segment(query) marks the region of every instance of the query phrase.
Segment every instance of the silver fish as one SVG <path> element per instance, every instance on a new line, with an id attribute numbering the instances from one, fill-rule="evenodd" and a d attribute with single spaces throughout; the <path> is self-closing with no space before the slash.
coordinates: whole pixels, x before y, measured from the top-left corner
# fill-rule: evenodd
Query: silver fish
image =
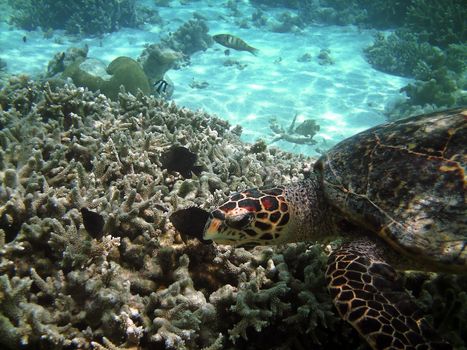
<path id="1" fill-rule="evenodd" d="M 259 51 L 259 50 L 247 44 L 246 42 L 239 38 L 235 36 L 228 34 L 218 34 L 213 36 L 213 39 L 218 43 L 224 46 L 235 50 L 242 51 L 247 51 L 251 53 L 256 56 Z"/>

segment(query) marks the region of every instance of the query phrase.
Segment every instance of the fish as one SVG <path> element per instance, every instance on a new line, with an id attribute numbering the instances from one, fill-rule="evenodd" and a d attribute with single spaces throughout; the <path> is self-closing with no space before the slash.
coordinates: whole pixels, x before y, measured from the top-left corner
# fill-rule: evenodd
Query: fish
<path id="1" fill-rule="evenodd" d="M 93 211 L 92 211 L 85 207 L 82 207 L 81 212 L 84 226 L 86 230 L 93 238 L 100 239 L 102 238 L 105 221 L 103 217 L 99 214 Z"/>
<path id="2" fill-rule="evenodd" d="M 212 37 L 217 43 L 218 43 L 226 47 L 239 51 L 247 51 L 256 56 L 258 54 L 259 50 L 247 44 L 246 42 L 239 38 L 235 36 L 228 34 L 217 34 Z"/>
<path id="3" fill-rule="evenodd" d="M 156 91 L 159 95 L 165 94 L 167 90 L 167 88 L 169 84 L 166 80 L 162 79 L 160 79 L 154 83 L 154 87 Z"/>
<path id="4" fill-rule="evenodd" d="M 184 209 L 178 210 L 170 215 L 169 219 L 176 229 L 182 236 L 182 238 L 186 237 L 195 238 L 204 244 L 211 244 L 213 241 L 203 239 L 204 229 L 210 215 L 209 211 L 196 207 L 190 207 Z"/>
<path id="5" fill-rule="evenodd" d="M 193 172 L 195 175 L 199 175 L 204 167 L 195 165 L 198 158 L 196 154 L 191 152 L 188 148 L 181 146 L 172 146 L 168 151 L 164 152 L 161 156 L 161 164 L 163 169 L 167 169 L 169 171 L 176 171 L 180 173 L 184 178 L 191 178 Z"/>

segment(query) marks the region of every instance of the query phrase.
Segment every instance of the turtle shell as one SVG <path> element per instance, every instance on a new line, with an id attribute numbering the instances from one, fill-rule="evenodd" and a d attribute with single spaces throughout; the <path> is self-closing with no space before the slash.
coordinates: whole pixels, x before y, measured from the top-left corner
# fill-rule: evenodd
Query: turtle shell
<path id="1" fill-rule="evenodd" d="M 377 234 L 399 252 L 409 255 L 440 270 L 455 271 L 467 271 L 467 212 L 465 198 L 466 187 L 467 109 L 464 108 L 418 116 L 381 125 L 367 130 L 341 142 L 319 159 L 315 166 L 315 172 L 322 178 L 325 195 L 328 202 L 342 213 L 348 220 Z"/>

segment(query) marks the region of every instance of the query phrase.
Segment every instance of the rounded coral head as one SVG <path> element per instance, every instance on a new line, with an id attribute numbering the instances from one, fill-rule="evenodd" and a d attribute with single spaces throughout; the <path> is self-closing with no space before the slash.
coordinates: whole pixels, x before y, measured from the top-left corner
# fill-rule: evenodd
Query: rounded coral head
<path id="1" fill-rule="evenodd" d="M 289 206 L 284 195 L 284 188 L 279 187 L 264 189 L 250 189 L 231 195 L 227 201 L 216 209 L 211 212 L 205 227 L 203 238 L 207 240 L 212 240 L 218 243 L 244 246 L 265 245 L 270 245 L 283 243 L 287 241 L 287 234 L 290 218 Z"/>

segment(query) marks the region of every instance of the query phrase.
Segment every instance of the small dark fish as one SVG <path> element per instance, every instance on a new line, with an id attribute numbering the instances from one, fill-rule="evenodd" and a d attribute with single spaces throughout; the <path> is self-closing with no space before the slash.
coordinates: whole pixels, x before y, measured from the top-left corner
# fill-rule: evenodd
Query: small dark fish
<path id="1" fill-rule="evenodd" d="M 24 36 L 23 35 L 22 40 L 25 44 L 27 42 L 27 38 L 28 37 Z"/>
<path id="2" fill-rule="evenodd" d="M 58 62 L 61 64 L 63 64 L 65 57 L 66 53 L 64 52 L 60 52 L 58 55 Z"/>
<path id="3" fill-rule="evenodd" d="M 203 239 L 203 235 L 205 226 L 210 214 L 209 212 L 200 208 L 194 207 L 189 207 L 191 208 L 182 209 L 174 212 L 169 218 L 171 222 L 177 230 L 182 236 L 187 236 L 192 238 L 196 238 L 204 244 L 209 244 L 213 241 Z"/>
<path id="4" fill-rule="evenodd" d="M 84 207 L 80 209 L 81 211 L 84 226 L 86 230 L 92 237 L 97 239 L 101 239 L 103 235 L 103 230 L 105 222 L 103 216 Z"/>
<path id="5" fill-rule="evenodd" d="M 213 36 L 213 39 L 218 43 L 224 46 L 235 50 L 242 51 L 247 51 L 251 53 L 256 56 L 259 51 L 259 50 L 253 47 L 249 46 L 246 42 L 239 38 L 229 34 L 218 34 Z"/>
<path id="6" fill-rule="evenodd" d="M 169 85 L 168 82 L 163 79 L 160 79 L 154 83 L 154 87 L 156 91 L 159 95 L 165 94 L 168 86 Z"/>
<path id="7" fill-rule="evenodd" d="M 231 50 L 228 49 L 224 50 L 225 57 L 226 56 L 230 56 L 230 51 Z"/>
<path id="8" fill-rule="evenodd" d="M 192 172 L 199 176 L 202 170 L 202 166 L 195 166 L 197 159 L 197 155 L 191 152 L 188 148 L 181 146 L 172 146 L 169 150 L 162 154 L 161 158 L 162 168 L 166 169 L 170 171 L 176 171 L 180 173 L 184 178 L 192 178 Z"/>

